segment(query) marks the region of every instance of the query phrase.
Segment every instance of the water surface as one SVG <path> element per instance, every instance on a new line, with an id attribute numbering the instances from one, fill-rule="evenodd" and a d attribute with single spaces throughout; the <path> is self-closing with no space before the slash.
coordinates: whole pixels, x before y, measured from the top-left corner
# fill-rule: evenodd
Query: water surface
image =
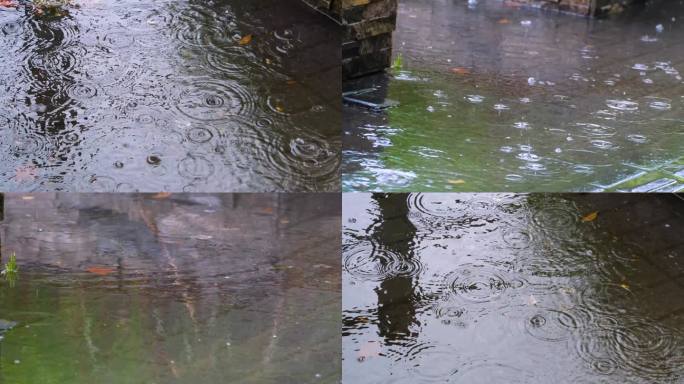
<path id="1" fill-rule="evenodd" d="M 384 101 L 392 107 L 378 113 L 354 106 L 345 107 L 344 191 L 542 191 L 570 191 L 609 189 L 623 180 L 656 169 L 664 169 L 677 186 L 669 188 L 684 188 L 684 179 L 675 175 L 684 169 L 684 86 L 682 79 L 684 59 L 684 5 L 679 1 L 651 1 L 646 8 L 600 20 L 512 6 L 497 0 L 457 1 L 407 0 L 400 2 L 397 31 L 394 37 L 394 55 L 403 57 L 403 70 L 394 70 L 391 75 L 349 84 L 350 90 L 374 90 L 369 94 L 354 97 Z"/>
<path id="2" fill-rule="evenodd" d="M 340 128 L 331 122 L 340 121 L 340 31 L 333 22 L 297 1 L 155 1 L 149 0 L 97 1 L 74 1 L 57 16 L 44 12 L 40 14 L 25 2 L 18 8 L 0 8 L 0 59 L 3 68 L 0 78 L 0 182 L 4 191 L 184 191 L 188 192 L 261 191 L 330 191 L 339 189 Z"/>
<path id="3" fill-rule="evenodd" d="M 269 195 L 133 195 L 41 194 L 28 196 L 10 195 L 6 198 L 5 220 L 2 226 L 3 257 L 16 251 L 20 271 L 13 283 L 0 278 L 0 383 L 19 383 L 337 383 L 340 379 L 340 298 L 339 263 L 340 203 L 336 195 Z"/>
<path id="4" fill-rule="evenodd" d="M 674 195 L 605 194 L 585 195 L 427 194 L 345 194 L 343 204 L 343 382 L 348 383 L 660 383 L 681 383 L 684 378 L 684 244 L 682 240 L 684 200 Z"/>

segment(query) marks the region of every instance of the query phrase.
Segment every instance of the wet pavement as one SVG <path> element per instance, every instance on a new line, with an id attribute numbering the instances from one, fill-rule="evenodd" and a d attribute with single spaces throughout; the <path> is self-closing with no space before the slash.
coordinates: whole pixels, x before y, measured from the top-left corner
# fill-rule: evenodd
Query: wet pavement
<path id="1" fill-rule="evenodd" d="M 388 76 L 382 75 L 347 84 L 345 91 L 367 91 L 347 96 L 383 105 L 383 110 L 373 112 L 354 103 L 344 107 L 343 191 L 561 191 L 610 190 L 649 171 L 680 164 L 676 170 L 665 170 L 672 190 L 684 188 L 684 181 L 675 175 L 684 170 L 680 163 L 684 141 L 684 85 L 681 81 L 684 61 L 684 3 L 677 1 L 650 1 L 645 8 L 599 20 L 512 6 L 506 2 L 490 0 L 462 1 L 402 0 L 399 5 L 398 29 L 394 36 L 394 54 L 402 58 L 402 70 L 396 69 Z"/>
<path id="2" fill-rule="evenodd" d="M 337 195 L 136 195 L 40 194 L 6 196 L 2 233 L 3 265 L 14 251 L 20 268 L 13 287 L 3 278 L 0 282 L 0 383 L 336 383 L 340 381 L 340 201 Z"/>
<path id="3" fill-rule="evenodd" d="M 271 191 L 339 191 L 340 139 L 340 101 L 340 29 L 335 23 L 296 0 L 247 2 L 238 0 L 194 1 L 127 0 L 114 2 L 76 0 L 59 12 L 39 12 L 22 0 L 18 8 L 0 7 L 0 111 L 0 181 L 4 191 L 171 191 L 200 192 Z"/>
<path id="4" fill-rule="evenodd" d="M 681 383 L 684 378 L 684 244 L 681 236 L 684 225 L 684 197 L 671 194 L 579 194 L 573 195 L 429 194 L 345 194 L 343 204 L 343 383 L 550 383 Z"/>

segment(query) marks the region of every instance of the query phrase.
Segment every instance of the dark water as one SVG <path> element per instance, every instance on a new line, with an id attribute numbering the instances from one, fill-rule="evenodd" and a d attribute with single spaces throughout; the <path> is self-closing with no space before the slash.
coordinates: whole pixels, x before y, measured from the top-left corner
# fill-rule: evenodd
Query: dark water
<path id="1" fill-rule="evenodd" d="M 146 195 L 49 195 L 10 195 L 6 200 L 6 218 L 2 227 L 3 257 L 15 251 L 20 269 L 13 288 L 3 278 L 0 282 L 0 383 L 335 383 L 340 381 L 340 236 L 340 201 L 335 195 L 173 195 L 169 197 Z"/>
<path id="2" fill-rule="evenodd" d="M 390 195 L 345 194 L 343 204 L 343 379 L 345 383 L 424 383 L 433 382 L 480 383 L 681 383 L 684 379 L 684 284 L 683 199 L 674 195 L 607 195 L 398 194 Z"/>
<path id="3" fill-rule="evenodd" d="M 340 32 L 333 22 L 295 0 L 231 1 L 161 1 L 141 0 L 107 1 L 76 1 L 60 16 L 38 14 L 30 7 L 0 8 L 0 162 L 0 180 L 4 191 L 184 191 L 188 192 L 255 191 L 326 191 L 339 189 L 340 127 L 330 122 L 340 121 Z"/>
<path id="4" fill-rule="evenodd" d="M 576 16 L 508 6 L 499 0 L 462 1 L 406 0 L 400 2 L 397 32 L 394 37 L 394 55 L 403 57 L 403 70 L 394 71 L 388 80 L 381 78 L 350 85 L 352 89 L 376 88 L 375 95 L 399 105 L 380 113 L 367 113 L 363 108 L 345 107 L 344 191 L 372 191 L 574 191 L 607 189 L 623 180 L 658 168 L 684 189 L 684 178 L 675 175 L 684 169 L 684 86 L 681 80 L 684 62 L 684 4 L 680 1 L 650 1 L 645 9 L 637 8 L 638 13 L 617 15 L 603 20 L 591 20 Z"/>

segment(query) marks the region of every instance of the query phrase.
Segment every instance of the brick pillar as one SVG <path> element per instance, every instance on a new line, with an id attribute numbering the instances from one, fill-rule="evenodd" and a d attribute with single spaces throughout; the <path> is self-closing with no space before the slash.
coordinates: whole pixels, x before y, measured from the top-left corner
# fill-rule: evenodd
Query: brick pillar
<path id="1" fill-rule="evenodd" d="M 342 55 L 343 61 L 343 78 L 348 79 L 384 70 L 391 65 L 392 47 L 392 34 L 396 28 L 397 8 L 397 0 L 304 0 L 311 5 L 332 17 L 345 27 L 345 33 L 343 37 Z"/>

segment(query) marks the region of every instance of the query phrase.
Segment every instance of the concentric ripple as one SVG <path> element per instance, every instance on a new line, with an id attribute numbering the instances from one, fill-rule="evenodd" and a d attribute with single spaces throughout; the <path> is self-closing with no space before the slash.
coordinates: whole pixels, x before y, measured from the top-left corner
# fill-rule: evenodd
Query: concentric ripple
<path id="1" fill-rule="evenodd" d="M 210 81 L 196 82 L 180 93 L 177 104 L 177 109 L 186 116 L 195 120 L 207 122 L 229 120 L 232 116 L 239 115 L 252 115 L 255 111 L 256 105 L 253 99 L 253 95 L 238 82 L 224 81 L 226 82 Z"/>
<path id="2" fill-rule="evenodd" d="M 536 338 L 545 341 L 556 342 L 568 339 L 574 331 L 578 330 L 581 324 L 581 320 L 577 319 L 572 313 L 553 309 L 545 309 L 537 312 L 525 320 L 525 329 L 527 333 Z"/>
<path id="3" fill-rule="evenodd" d="M 395 277 L 413 277 L 419 275 L 422 269 L 422 263 L 416 258 L 410 258 L 402 256 L 391 250 L 383 248 L 375 248 L 368 244 L 364 244 L 356 247 L 345 252 L 344 259 L 344 269 L 351 275 L 358 279 L 373 281 L 380 281 Z"/>
<path id="4" fill-rule="evenodd" d="M 478 267 L 470 265 L 464 265 L 447 275 L 446 279 L 446 283 L 452 293 L 457 297 L 466 301 L 476 303 L 484 303 L 493 301 L 502 297 L 510 285 L 502 276 L 495 272 L 482 267 Z"/>

